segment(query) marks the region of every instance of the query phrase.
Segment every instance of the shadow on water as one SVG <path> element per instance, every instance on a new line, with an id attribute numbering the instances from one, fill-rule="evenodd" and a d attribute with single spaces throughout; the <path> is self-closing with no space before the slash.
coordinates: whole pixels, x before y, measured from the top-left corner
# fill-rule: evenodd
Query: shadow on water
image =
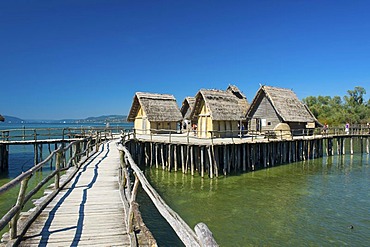
<path id="1" fill-rule="evenodd" d="M 165 219 L 161 215 L 148 196 L 140 186 L 137 196 L 137 201 L 140 206 L 140 211 L 142 215 L 143 220 L 153 235 L 157 242 L 158 246 L 184 246 L 184 245 L 175 232 Z"/>

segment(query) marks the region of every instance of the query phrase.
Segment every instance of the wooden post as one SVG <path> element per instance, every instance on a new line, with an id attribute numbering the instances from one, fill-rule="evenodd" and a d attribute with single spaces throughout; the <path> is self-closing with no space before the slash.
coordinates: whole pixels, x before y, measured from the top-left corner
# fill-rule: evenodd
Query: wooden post
<path id="1" fill-rule="evenodd" d="M 158 163 L 159 158 L 158 145 L 158 143 L 156 143 L 154 144 L 155 148 L 154 146 L 155 150 L 155 157 L 154 155 L 155 159 L 155 165 L 158 170 L 159 166 L 159 161 Z"/>
<path id="2" fill-rule="evenodd" d="M 9 155 L 7 154 L 9 154 L 8 147 L 6 144 L 0 144 L 0 171 L 4 171 L 8 170 L 8 159 Z"/>
<path id="3" fill-rule="evenodd" d="M 215 176 L 218 177 L 218 170 L 219 162 L 218 147 L 216 147 L 212 146 L 212 151 L 214 159 L 214 166 Z"/>
<path id="4" fill-rule="evenodd" d="M 247 167 L 250 171 L 251 170 L 250 155 L 250 146 L 249 144 L 245 144 L 246 146 L 246 153 Z"/>
<path id="5" fill-rule="evenodd" d="M 171 151 L 171 144 L 168 144 L 167 157 L 167 159 L 168 163 L 167 161 L 168 165 L 168 171 L 171 171 L 171 156 L 172 158 Z"/>
<path id="6" fill-rule="evenodd" d="M 224 145 L 224 150 L 223 155 L 224 159 L 223 170 L 224 175 L 226 176 L 227 172 L 228 154 L 227 151 L 227 145 Z"/>
<path id="7" fill-rule="evenodd" d="M 190 162 L 190 145 L 187 145 L 186 150 L 186 154 L 185 169 L 185 173 L 187 173 L 189 168 L 188 166 Z"/>
<path id="8" fill-rule="evenodd" d="M 154 153 L 153 148 L 153 144 L 151 141 L 149 145 L 150 150 L 149 165 L 151 168 L 153 165 L 153 156 L 154 158 L 153 151 Z"/>
<path id="9" fill-rule="evenodd" d="M 194 176 L 194 159 L 193 155 L 194 157 L 193 151 L 194 153 L 194 146 L 191 146 L 190 151 L 190 160 L 191 166 L 190 164 L 191 168 L 191 175 Z"/>
<path id="10" fill-rule="evenodd" d="M 369 147 L 369 139 L 367 136 L 366 141 L 366 150 L 367 154 L 369 154 L 369 150 L 370 152 Z"/>
<path id="11" fill-rule="evenodd" d="M 307 150 L 308 148 L 308 159 L 310 159 L 311 153 L 311 144 L 310 140 L 307 140 L 308 146 Z"/>
<path id="12" fill-rule="evenodd" d="M 60 179 L 60 170 L 62 159 L 63 154 L 62 150 L 59 150 L 56 155 L 57 155 L 56 162 L 56 171 L 58 171 L 55 176 L 55 182 L 54 186 L 55 190 L 57 190 L 61 187 L 59 187 Z"/>
<path id="13" fill-rule="evenodd" d="M 246 165 L 247 167 L 246 160 L 246 144 L 242 144 L 241 146 L 242 148 L 242 158 L 243 168 L 243 172 L 246 172 Z"/>
<path id="14" fill-rule="evenodd" d="M 201 158 L 200 156 L 201 162 L 201 176 L 203 179 L 204 175 L 204 149 L 202 145 L 200 148 Z"/>
<path id="15" fill-rule="evenodd" d="M 135 203 L 136 199 L 137 192 L 139 183 L 140 182 L 136 174 L 137 173 L 134 173 L 135 177 L 135 180 L 131 195 L 130 202 L 129 215 L 127 220 L 128 220 L 127 226 L 128 224 L 128 229 L 129 233 L 133 232 L 134 228 L 133 219 L 134 219 L 134 215 L 133 204 Z"/>
<path id="16" fill-rule="evenodd" d="M 209 160 L 209 175 L 212 180 L 213 176 L 213 160 L 212 162 L 213 158 L 212 160 L 211 148 L 208 146 L 207 145 L 207 149 Z"/>
<path id="17" fill-rule="evenodd" d="M 38 163 L 38 146 L 36 142 L 35 141 L 34 148 L 34 165 L 37 165 Z"/>
<path id="18" fill-rule="evenodd" d="M 337 137 L 336 144 L 337 142 L 337 154 L 340 155 L 341 154 L 340 149 L 341 151 L 340 144 L 340 138 Z"/>
<path id="19" fill-rule="evenodd" d="M 345 152 L 345 138 L 341 138 L 342 146 L 342 153 L 344 156 Z"/>
<path id="20" fill-rule="evenodd" d="M 17 224 L 20 213 L 24 205 L 24 201 L 28 184 L 28 182 L 30 178 L 30 176 L 22 180 L 20 189 L 16 204 L 17 207 L 19 207 L 19 209 L 12 219 L 10 223 L 10 237 L 11 239 L 15 239 L 17 236 Z"/>
<path id="21" fill-rule="evenodd" d="M 353 147 L 353 137 L 351 137 L 350 140 L 350 152 L 352 156 L 354 152 Z"/>
<path id="22" fill-rule="evenodd" d="M 174 170 L 176 173 L 178 169 L 177 158 L 177 145 L 174 145 L 173 148 L 174 158 L 173 156 L 174 160 Z"/>
<path id="23" fill-rule="evenodd" d="M 165 170 L 165 166 L 164 151 L 164 144 L 162 144 L 160 145 L 161 153 L 161 157 L 162 165 L 162 169 Z"/>
<path id="24" fill-rule="evenodd" d="M 262 151 L 263 153 L 262 155 L 263 159 L 263 163 L 265 169 L 267 166 L 267 148 L 265 142 L 262 147 Z"/>
<path id="25" fill-rule="evenodd" d="M 181 154 L 181 158 L 182 168 L 182 172 L 185 173 L 185 165 L 184 150 L 185 146 L 181 146 L 181 150 L 180 148 Z"/>

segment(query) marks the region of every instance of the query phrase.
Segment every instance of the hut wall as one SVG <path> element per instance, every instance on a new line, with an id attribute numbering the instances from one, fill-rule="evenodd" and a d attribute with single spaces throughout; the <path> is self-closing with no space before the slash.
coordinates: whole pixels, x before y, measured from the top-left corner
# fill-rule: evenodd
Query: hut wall
<path id="1" fill-rule="evenodd" d="M 291 122 L 289 122 L 288 125 L 289 125 L 293 135 L 305 135 L 307 133 L 307 129 L 306 127 L 307 123 Z"/>
<path id="2" fill-rule="evenodd" d="M 134 128 L 136 132 L 136 133 L 141 134 L 149 134 L 150 128 L 151 128 L 150 123 L 148 120 L 146 115 L 141 106 L 136 117 L 135 118 L 134 124 Z"/>
<path id="3" fill-rule="evenodd" d="M 165 122 L 156 122 L 152 124 L 152 130 L 159 130 L 155 132 L 158 133 L 162 133 L 160 132 L 166 133 L 170 130 L 174 131 L 177 130 L 178 124 L 177 122 L 168 122 L 163 121 Z"/>
<path id="4" fill-rule="evenodd" d="M 198 126 L 197 124 L 198 137 L 205 138 L 209 138 L 211 137 L 211 133 L 208 131 L 213 131 L 213 123 L 208 109 L 204 103 L 204 101 L 201 106 L 201 110 L 198 119 Z"/>
<path id="5" fill-rule="evenodd" d="M 250 120 L 250 130 L 254 131 L 258 131 L 257 124 L 257 119 L 260 119 L 261 122 L 259 131 L 264 131 L 273 130 L 275 126 L 281 122 L 279 117 L 267 97 L 263 96 L 258 101 L 256 105 L 256 108 Z"/>
<path id="6" fill-rule="evenodd" d="M 213 137 L 226 137 L 237 136 L 239 133 L 239 126 L 237 121 L 213 121 L 213 125 L 212 123 L 213 129 Z"/>

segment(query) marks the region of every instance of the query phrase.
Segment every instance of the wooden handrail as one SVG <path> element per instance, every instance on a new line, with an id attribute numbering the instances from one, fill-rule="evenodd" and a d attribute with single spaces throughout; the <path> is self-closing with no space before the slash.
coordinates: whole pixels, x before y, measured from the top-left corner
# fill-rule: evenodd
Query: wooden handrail
<path id="1" fill-rule="evenodd" d="M 195 233 L 177 213 L 169 207 L 161 197 L 150 184 L 143 173 L 134 161 L 126 147 L 118 142 L 117 147 L 120 152 L 121 157 L 120 160 L 126 160 L 128 167 L 133 170 L 135 175 L 135 185 L 130 195 L 136 195 L 137 185 L 137 181 L 139 181 L 143 189 L 147 194 L 160 213 L 171 226 L 174 230 L 182 242 L 187 246 L 218 246 L 211 233 L 204 223 L 200 223 L 196 225 L 196 229 L 199 234 Z M 125 184 L 126 188 L 131 188 L 131 184 Z M 128 223 L 128 228 L 131 229 L 131 220 Z M 129 198 L 132 203 L 136 198 Z M 130 204 L 130 213 L 132 210 Z M 129 179 L 127 178 L 124 180 L 129 181 Z M 204 245 L 204 243 L 208 243 L 208 245 Z"/>
<path id="2" fill-rule="evenodd" d="M 70 143 L 66 147 L 60 146 L 55 150 L 45 159 L 28 170 L 24 172 L 6 184 L 0 187 L 0 195 L 8 191 L 18 185 L 21 184 L 16 204 L 0 219 L 0 231 L 10 222 L 10 239 L 18 239 L 25 233 L 26 229 L 35 218 L 39 212 L 44 208 L 42 207 L 36 207 L 37 210 L 33 212 L 34 218 L 30 217 L 29 221 L 24 224 L 20 234 L 17 231 L 18 227 L 17 226 L 20 213 L 25 204 L 46 184 L 54 177 L 55 181 L 54 192 L 48 195 L 42 205 L 46 205 L 56 194 L 60 189 L 64 187 L 77 172 L 81 165 L 86 161 L 90 154 L 90 149 L 92 150 L 95 148 L 96 153 L 102 140 L 100 132 L 95 134 Z M 48 162 L 55 156 L 57 156 L 56 160 L 55 169 L 50 174 L 37 184 L 26 195 L 26 190 L 28 185 L 28 181 L 36 171 L 40 170 Z M 69 178 L 64 181 L 63 184 L 60 184 L 60 172 L 72 166 L 75 165 L 75 169 L 72 173 Z M 84 150 L 80 152 L 77 152 L 80 143 L 87 143 Z M 70 158 L 69 156 L 69 161 L 65 162 L 64 158 L 66 153 L 72 149 Z M 63 167 L 62 164 L 68 164 L 68 167 Z M 81 155 L 87 158 L 85 159 L 81 159 Z M 94 139 L 96 143 L 92 143 Z"/>
<path id="3" fill-rule="evenodd" d="M 78 127 L 74 128 L 69 127 L 67 128 L 32 128 L 28 129 L 24 128 L 18 129 L 14 129 L 0 130 L 0 141 L 17 141 L 38 140 L 42 137 L 41 139 L 53 139 L 53 138 L 66 140 L 70 139 L 74 136 L 82 137 L 82 138 L 90 136 L 93 132 L 104 133 L 104 137 L 107 138 L 113 134 L 111 133 L 119 134 L 125 128 L 111 127 L 101 127 L 79 128 Z"/>

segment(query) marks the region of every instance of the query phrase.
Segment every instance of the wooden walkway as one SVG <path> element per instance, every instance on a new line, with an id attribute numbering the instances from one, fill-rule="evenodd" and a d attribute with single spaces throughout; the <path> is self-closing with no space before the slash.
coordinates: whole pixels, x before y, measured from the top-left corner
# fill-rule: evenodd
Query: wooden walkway
<path id="1" fill-rule="evenodd" d="M 129 236 L 127 232 L 124 207 L 120 196 L 118 183 L 119 153 L 114 142 L 111 141 L 101 146 L 99 151 L 86 163 L 82 166 L 80 170 L 70 182 L 50 203 L 42 212 L 28 230 L 20 246 L 130 246 Z"/>

